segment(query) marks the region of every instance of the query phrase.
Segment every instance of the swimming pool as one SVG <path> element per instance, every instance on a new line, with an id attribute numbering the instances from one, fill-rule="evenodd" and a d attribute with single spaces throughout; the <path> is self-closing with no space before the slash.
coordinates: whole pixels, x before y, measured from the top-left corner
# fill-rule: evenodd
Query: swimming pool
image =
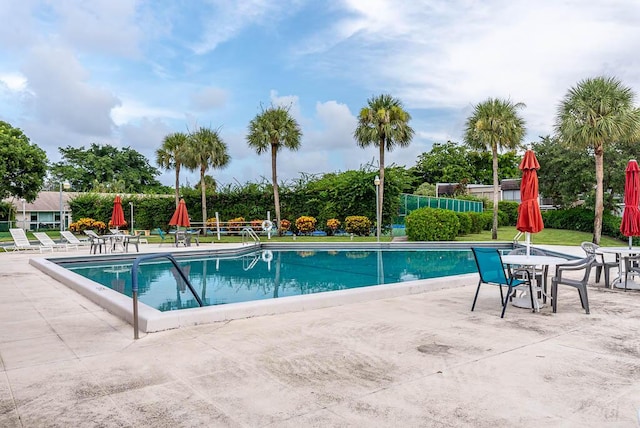
<path id="1" fill-rule="evenodd" d="M 473 255 L 469 249 L 405 250 L 341 250 L 337 249 L 327 250 L 310 249 L 302 250 L 270 250 L 266 249 L 226 257 L 198 256 L 179 257 L 178 261 L 205 305 L 210 306 L 318 293 L 470 273 L 476 271 Z M 167 260 L 152 260 L 140 265 L 138 299 L 145 304 L 161 311 L 168 311 L 199 307 L 197 301 L 172 264 Z M 81 262 L 63 264 L 67 269 L 89 279 L 128 296 L 132 295 L 131 262 L 102 262 L 90 264 Z"/>
<path id="2" fill-rule="evenodd" d="M 185 326 L 267 315 L 316 309 L 425 292 L 477 283 L 477 273 L 460 274 L 468 268 L 454 269 L 455 264 L 474 266 L 469 251 L 471 244 L 460 242 L 434 243 L 343 243 L 336 244 L 322 243 L 262 243 L 248 247 L 238 244 L 221 244 L 176 250 L 172 247 L 142 246 L 141 252 L 164 252 L 173 254 L 181 264 L 188 259 L 197 260 L 190 274 L 198 294 L 203 293 L 210 306 L 192 307 L 193 296 L 182 290 L 171 273 L 154 273 L 143 264 L 140 269 L 150 278 L 168 277 L 171 282 L 160 286 L 168 289 L 161 298 L 153 297 L 148 304 L 140 303 L 138 312 L 140 332 L 153 332 Z M 140 253 L 110 255 L 54 255 L 30 258 L 30 264 L 122 319 L 133 324 L 132 299 L 126 295 L 130 290 L 130 266 Z M 325 285 L 349 274 L 349 272 L 367 280 L 353 288 L 335 287 L 336 291 L 326 291 Z M 237 275 L 224 281 L 210 278 L 209 272 L 216 272 L 216 266 L 226 266 L 226 259 L 235 259 Z M 83 266 L 102 272 L 108 284 L 104 285 L 67 268 Z M 224 296 L 224 288 L 237 288 L 241 295 L 262 294 L 264 298 L 241 302 Z M 387 260 L 401 255 L 394 250 L 410 250 L 402 265 Z M 442 258 L 434 250 L 457 250 L 454 260 Z M 512 247 L 511 243 L 474 243 L 473 246 L 487 246 L 507 249 Z M 296 261 L 285 265 L 276 261 L 286 256 L 277 251 L 294 251 L 286 257 Z M 292 273 L 307 270 L 308 276 L 290 280 Z M 261 271 L 271 274 L 271 279 L 252 277 Z M 309 278 L 323 278 L 324 283 L 313 285 L 309 282 Z M 321 273 L 314 268 L 324 259 L 325 270 Z M 158 304 L 167 306 L 165 312 L 151 306 Z M 275 286 L 279 266 L 279 284 Z M 209 259 L 206 263 L 196 264 L 203 259 Z M 367 263 L 358 266 L 358 260 Z M 294 293 L 297 288 L 304 294 Z M 201 274 L 205 268 L 208 275 Z"/>

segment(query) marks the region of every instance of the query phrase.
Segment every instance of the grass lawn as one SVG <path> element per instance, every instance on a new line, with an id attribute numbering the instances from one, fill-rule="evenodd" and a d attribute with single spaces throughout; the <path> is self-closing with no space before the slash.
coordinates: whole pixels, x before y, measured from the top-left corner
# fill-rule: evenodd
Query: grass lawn
<path id="1" fill-rule="evenodd" d="M 544 229 L 541 233 L 532 234 L 531 239 L 533 244 L 548 245 L 578 245 L 585 241 L 591 241 L 593 234 L 582 232 L 566 230 Z M 355 236 L 352 238 L 348 236 L 296 236 L 294 241 L 294 236 L 272 236 L 271 242 L 376 242 L 376 236 L 362 237 Z M 200 242 L 205 243 L 217 242 L 224 243 L 237 243 L 242 242 L 241 236 L 222 236 L 219 242 L 215 236 L 200 237 Z M 479 234 L 474 234 L 458 237 L 455 241 L 491 241 L 491 231 L 484 231 Z M 498 241 L 512 241 L 517 233 L 515 226 L 498 228 Z M 601 246 L 621 246 L 627 243 L 622 241 L 608 237 L 602 235 Z M 0 232 L 0 242 L 13 242 L 9 232 Z M 161 239 L 157 234 L 147 237 L 150 243 L 160 243 Z M 60 238 L 59 231 L 46 231 L 55 241 Z M 388 236 L 381 236 L 381 242 L 390 242 L 392 238 Z M 27 234 L 30 239 L 36 240 L 29 231 Z M 260 237 L 263 242 L 267 242 L 266 235 Z M 519 241 L 524 244 L 524 235 Z M 167 240 L 173 239 L 169 236 Z"/>
<path id="2" fill-rule="evenodd" d="M 545 228 L 539 233 L 530 235 L 532 244 L 549 245 L 579 245 L 583 242 L 587 241 L 592 242 L 592 233 L 558 229 L 551 229 Z M 498 228 L 498 240 L 503 241 L 512 241 L 518 232 L 514 226 L 507 226 Z M 466 235 L 455 239 L 458 241 L 491 241 L 491 231 L 484 231 L 479 234 Z M 604 235 L 601 238 L 600 246 L 621 246 L 627 243 Z M 523 235 L 519 240 L 523 244 L 525 239 Z"/>

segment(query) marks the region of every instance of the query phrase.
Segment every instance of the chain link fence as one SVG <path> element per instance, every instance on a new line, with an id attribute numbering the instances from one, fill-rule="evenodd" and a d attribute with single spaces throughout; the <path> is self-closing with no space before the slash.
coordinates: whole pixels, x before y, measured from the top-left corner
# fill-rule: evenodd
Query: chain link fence
<path id="1" fill-rule="evenodd" d="M 445 209 L 458 212 L 474 212 L 483 213 L 483 203 L 478 201 L 474 201 L 459 199 L 443 198 L 406 194 L 400 194 L 401 201 L 398 215 L 395 218 L 392 230 L 392 236 L 405 236 L 405 230 L 404 225 L 406 216 L 414 210 L 427 207 Z"/>

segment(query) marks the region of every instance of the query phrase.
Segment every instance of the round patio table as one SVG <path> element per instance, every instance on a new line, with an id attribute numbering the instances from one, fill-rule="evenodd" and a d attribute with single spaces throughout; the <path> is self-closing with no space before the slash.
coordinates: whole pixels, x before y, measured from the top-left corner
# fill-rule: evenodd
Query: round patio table
<path id="1" fill-rule="evenodd" d="M 531 278 L 535 280 L 537 267 L 541 267 L 544 273 L 544 266 L 551 266 L 561 264 L 568 261 L 566 258 L 551 256 L 516 254 L 518 255 L 506 255 L 502 256 L 502 262 L 507 265 L 522 267 L 530 271 Z M 523 287 L 520 291 L 519 295 L 513 298 L 512 304 L 517 307 L 531 309 L 531 299 L 528 293 L 528 287 Z M 534 303 L 536 311 L 545 305 L 534 295 Z M 534 292 L 545 293 L 541 284 L 535 284 Z"/>
<path id="2" fill-rule="evenodd" d="M 640 255 L 640 247 L 627 247 L 599 247 L 594 251 L 599 254 L 616 254 L 619 263 L 618 270 L 618 275 L 611 283 L 611 287 L 621 288 L 625 288 L 625 259 L 634 256 Z M 627 281 L 627 289 L 636 290 L 640 290 L 640 284 L 633 280 L 633 275 L 632 278 Z"/>

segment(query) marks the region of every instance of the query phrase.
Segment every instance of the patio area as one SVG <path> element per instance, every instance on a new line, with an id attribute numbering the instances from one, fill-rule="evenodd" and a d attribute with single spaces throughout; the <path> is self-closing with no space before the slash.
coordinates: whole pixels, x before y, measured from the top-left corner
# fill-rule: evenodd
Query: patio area
<path id="1" fill-rule="evenodd" d="M 475 312 L 470 312 L 477 278 L 464 285 L 417 294 L 307 311 L 222 322 L 141 335 L 135 342 L 131 326 L 28 264 L 29 257 L 41 257 L 40 253 L 0 253 L 0 326 L 0 427 L 81 426 L 122 427 L 231 426 L 247 427 L 356 426 L 510 427 L 515 426 L 638 426 L 640 407 L 640 292 L 604 289 L 601 285 L 589 287 L 591 315 L 583 313 L 576 289 L 562 286 L 556 315 L 548 305 L 538 313 L 509 306 L 504 319 L 500 319 L 499 291 L 494 287 L 482 287 Z M 175 247 L 150 245 L 145 250 L 176 251 Z"/>

